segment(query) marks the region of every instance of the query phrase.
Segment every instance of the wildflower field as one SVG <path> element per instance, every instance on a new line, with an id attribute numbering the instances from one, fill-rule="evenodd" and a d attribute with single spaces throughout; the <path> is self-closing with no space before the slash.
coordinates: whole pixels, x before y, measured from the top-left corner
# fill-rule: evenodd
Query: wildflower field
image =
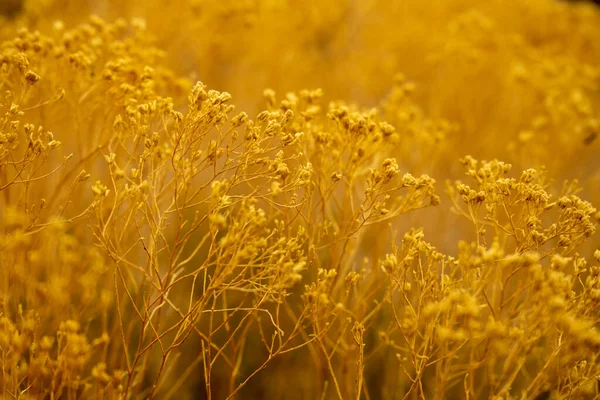
<path id="1" fill-rule="evenodd" d="M 355 399 L 482 399 L 499 400 L 600 399 L 600 233 L 600 45 L 600 8 L 590 1 L 531 0 L 0 0 L 0 399 Z"/>

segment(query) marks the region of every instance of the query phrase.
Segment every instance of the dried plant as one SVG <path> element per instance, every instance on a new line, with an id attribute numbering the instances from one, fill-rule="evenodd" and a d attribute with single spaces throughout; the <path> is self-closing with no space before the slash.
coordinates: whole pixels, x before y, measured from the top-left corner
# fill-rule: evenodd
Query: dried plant
<path id="1" fill-rule="evenodd" d="M 289 2 L 262 0 L 252 2 L 176 0 L 164 8 L 158 0 L 110 2 L 51 0 L 10 1 L 0 14 L 0 391 L 6 399 L 268 398 L 331 399 L 575 399 L 600 398 L 600 253 L 597 235 L 600 177 L 597 166 L 600 93 L 600 12 L 590 4 L 542 0 L 520 1 L 368 2 L 310 2 L 300 8 Z"/>

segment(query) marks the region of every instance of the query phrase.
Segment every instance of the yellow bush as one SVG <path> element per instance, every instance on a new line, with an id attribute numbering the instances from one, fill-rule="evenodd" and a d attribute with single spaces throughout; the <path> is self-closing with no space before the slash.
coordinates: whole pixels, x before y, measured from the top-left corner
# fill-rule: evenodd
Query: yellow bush
<path id="1" fill-rule="evenodd" d="M 600 220 L 599 123 L 600 89 L 600 10 L 589 4 L 552 0 L 336 1 L 325 2 L 176 0 L 172 1 L 12 0 L 0 5 L 0 386 L 2 398 L 393 399 L 488 398 L 492 399 L 593 398 L 600 397 L 600 247 L 595 231 Z"/>

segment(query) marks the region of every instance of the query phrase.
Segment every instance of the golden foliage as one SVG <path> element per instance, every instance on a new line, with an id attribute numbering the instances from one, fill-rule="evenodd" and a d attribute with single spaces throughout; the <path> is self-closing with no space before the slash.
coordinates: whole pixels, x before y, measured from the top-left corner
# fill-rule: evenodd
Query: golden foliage
<path id="1" fill-rule="evenodd" d="M 600 11 L 589 4 L 544 0 L 333 1 L 327 2 L 173 0 L 123 1 L 24 0 L 7 2 L 0 12 L 0 389 L 3 398 L 190 398 L 489 399 L 592 398 L 600 397 L 600 254 L 596 230 L 600 221 L 599 202 Z"/>

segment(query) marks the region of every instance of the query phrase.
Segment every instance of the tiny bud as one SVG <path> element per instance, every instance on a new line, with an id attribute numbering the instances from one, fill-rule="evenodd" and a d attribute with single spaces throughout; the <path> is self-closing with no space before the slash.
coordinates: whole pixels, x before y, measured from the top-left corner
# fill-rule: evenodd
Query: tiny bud
<path id="1" fill-rule="evenodd" d="M 41 78 L 39 75 L 34 72 L 30 70 L 28 70 L 25 75 L 25 78 L 28 84 L 32 85 L 39 81 Z"/>

